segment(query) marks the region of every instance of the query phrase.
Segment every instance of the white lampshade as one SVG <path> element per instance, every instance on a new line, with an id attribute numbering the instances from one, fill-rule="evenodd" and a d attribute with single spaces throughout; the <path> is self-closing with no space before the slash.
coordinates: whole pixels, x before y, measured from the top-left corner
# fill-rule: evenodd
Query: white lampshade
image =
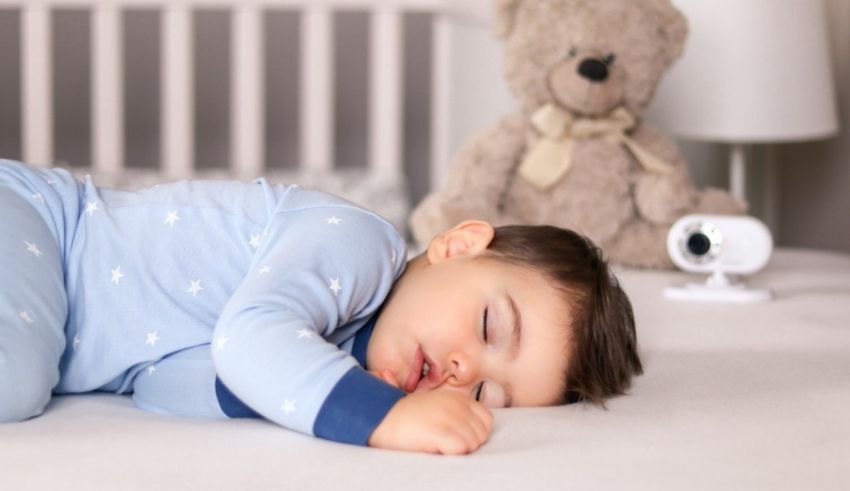
<path id="1" fill-rule="evenodd" d="M 666 130 L 682 138 L 720 142 L 755 143 L 803 140 L 828 137 L 838 131 L 834 86 L 824 8 L 821 0 L 672 0 L 688 19 L 690 30 L 683 55 L 663 78 L 648 114 L 653 121 Z"/>

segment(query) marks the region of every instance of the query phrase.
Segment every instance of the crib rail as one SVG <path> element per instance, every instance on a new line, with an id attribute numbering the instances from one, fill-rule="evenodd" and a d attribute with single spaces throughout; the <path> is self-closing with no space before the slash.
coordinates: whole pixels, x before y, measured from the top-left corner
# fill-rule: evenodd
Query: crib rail
<path id="1" fill-rule="evenodd" d="M 264 116 L 263 111 L 262 14 L 266 8 L 294 8 L 301 12 L 301 84 L 300 107 L 301 168 L 319 171 L 330 171 L 334 162 L 333 53 L 332 14 L 339 9 L 367 9 L 371 18 L 370 75 L 369 165 L 372 171 L 390 177 L 402 174 L 402 14 L 407 11 L 435 12 L 432 54 L 432 158 L 443 159 L 447 154 L 447 85 L 449 65 L 444 17 L 464 9 L 463 2 L 437 0 L 0 0 L 0 8 L 14 7 L 21 10 L 22 50 L 22 113 L 23 159 L 33 164 L 50 165 L 53 161 L 50 18 L 52 8 L 89 8 L 92 18 L 92 172 L 115 176 L 125 171 L 123 86 L 122 9 L 145 7 L 161 11 L 161 175 L 172 179 L 194 176 L 192 9 L 227 7 L 231 12 L 232 45 L 231 85 L 231 174 L 241 178 L 256 176 L 264 172 Z"/>

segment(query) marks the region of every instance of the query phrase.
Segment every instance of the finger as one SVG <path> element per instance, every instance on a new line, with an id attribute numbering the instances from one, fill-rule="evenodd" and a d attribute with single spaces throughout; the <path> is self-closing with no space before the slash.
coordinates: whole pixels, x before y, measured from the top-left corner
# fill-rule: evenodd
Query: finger
<path id="1" fill-rule="evenodd" d="M 491 411 L 486 407 L 480 404 L 476 403 L 472 405 L 473 411 L 480 419 L 485 425 L 488 433 L 492 431 L 492 428 L 494 417 Z"/>
<path id="2" fill-rule="evenodd" d="M 468 453 L 476 448 L 464 435 L 450 432 L 442 437 L 438 445 L 439 452 L 442 454 L 455 455 Z"/>
<path id="3" fill-rule="evenodd" d="M 485 422 L 481 418 L 476 415 L 472 415 L 472 416 L 469 420 L 470 427 L 473 429 L 475 435 L 476 441 L 477 446 L 479 446 L 487 440 L 489 435 L 489 431 Z"/>
<path id="4" fill-rule="evenodd" d="M 457 420 L 454 430 L 458 436 L 462 439 L 466 446 L 466 451 L 471 451 L 479 447 L 482 442 L 482 433 L 484 433 L 482 426 L 482 422 L 475 416 L 470 413 L 468 416 Z"/>
<path id="5" fill-rule="evenodd" d="M 381 371 L 380 375 L 383 380 L 397 388 L 401 388 L 398 382 L 395 378 L 390 370 L 386 369 Z"/>

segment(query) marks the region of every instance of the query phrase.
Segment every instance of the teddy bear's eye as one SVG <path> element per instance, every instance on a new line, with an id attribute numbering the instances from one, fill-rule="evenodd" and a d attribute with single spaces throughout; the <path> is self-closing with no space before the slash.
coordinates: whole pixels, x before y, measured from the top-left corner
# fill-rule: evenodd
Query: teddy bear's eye
<path id="1" fill-rule="evenodd" d="M 574 57 L 577 53 L 577 49 L 575 47 L 571 47 L 568 52 L 568 56 L 570 57 Z"/>
<path id="2" fill-rule="evenodd" d="M 604 64 L 609 66 L 613 63 L 616 58 L 616 56 L 612 53 L 607 54 L 602 60 Z"/>

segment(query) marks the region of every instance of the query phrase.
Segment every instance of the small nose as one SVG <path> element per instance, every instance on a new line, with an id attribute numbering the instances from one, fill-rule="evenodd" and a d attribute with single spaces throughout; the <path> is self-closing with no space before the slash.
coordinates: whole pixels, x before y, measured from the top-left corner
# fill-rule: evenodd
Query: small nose
<path id="1" fill-rule="evenodd" d="M 580 63 L 577 70 L 580 75 L 594 82 L 598 82 L 606 80 L 608 76 L 608 68 L 606 64 L 600 60 L 592 58 L 587 58 Z"/>
<path id="2" fill-rule="evenodd" d="M 468 354 L 460 352 L 453 352 L 449 357 L 449 366 L 450 374 L 448 379 L 453 385 L 465 386 L 476 380 L 478 376 L 477 366 Z"/>

